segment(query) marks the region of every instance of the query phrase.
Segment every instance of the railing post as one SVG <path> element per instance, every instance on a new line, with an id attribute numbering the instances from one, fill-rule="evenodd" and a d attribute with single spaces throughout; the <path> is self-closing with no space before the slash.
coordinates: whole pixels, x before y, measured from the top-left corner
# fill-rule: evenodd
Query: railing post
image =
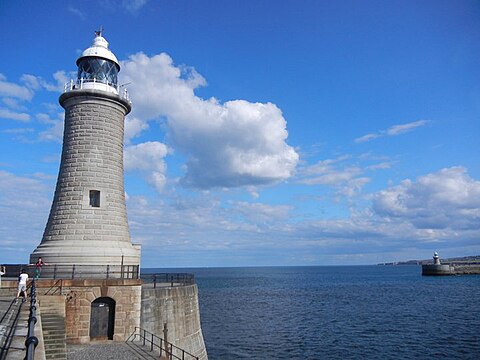
<path id="1" fill-rule="evenodd" d="M 75 264 L 73 264 L 72 269 L 72 279 L 74 279 L 75 275 Z"/>
<path id="2" fill-rule="evenodd" d="M 56 278 L 57 268 L 57 264 L 55 264 L 54 267 L 54 272 L 53 277 L 55 281 Z"/>
<path id="3" fill-rule="evenodd" d="M 150 351 L 153 351 L 154 339 L 154 335 L 155 334 L 151 333 L 151 346 Z"/>
<path id="4" fill-rule="evenodd" d="M 121 262 L 121 272 L 120 270 L 121 274 L 120 276 L 123 280 L 124 276 L 124 255 L 122 255 Z"/>
<path id="5" fill-rule="evenodd" d="M 105 266 L 107 267 L 106 270 L 106 278 L 109 279 L 109 275 L 110 265 L 108 264 Z"/>

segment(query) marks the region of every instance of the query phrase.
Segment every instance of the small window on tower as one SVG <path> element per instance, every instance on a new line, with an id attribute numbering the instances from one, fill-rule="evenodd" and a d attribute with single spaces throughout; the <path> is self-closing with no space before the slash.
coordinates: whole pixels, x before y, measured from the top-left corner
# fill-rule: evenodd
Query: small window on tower
<path id="1" fill-rule="evenodd" d="M 100 207 L 100 191 L 96 190 L 90 190 L 90 194 L 89 192 L 90 198 L 90 206 L 95 207 Z"/>

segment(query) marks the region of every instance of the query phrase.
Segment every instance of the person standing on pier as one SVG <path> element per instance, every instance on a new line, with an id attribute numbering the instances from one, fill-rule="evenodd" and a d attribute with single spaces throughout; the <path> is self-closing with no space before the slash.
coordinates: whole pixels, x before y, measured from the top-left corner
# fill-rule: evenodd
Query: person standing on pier
<path id="1" fill-rule="evenodd" d="M 16 302 L 20 296 L 20 292 L 21 294 L 23 291 L 23 296 L 24 300 L 22 301 L 26 301 L 27 299 L 27 285 L 28 275 L 24 269 L 22 269 L 19 277 L 18 290 L 16 298 Z"/>
<path id="2" fill-rule="evenodd" d="M 2 265 L 0 268 L 0 289 L 1 287 L 1 276 L 2 276 L 6 273 L 6 269 L 5 266 Z"/>
<path id="3" fill-rule="evenodd" d="M 43 261 L 41 257 L 39 257 L 37 262 L 35 264 L 35 274 L 34 279 L 37 280 L 39 279 L 41 272 L 43 264 L 44 265 L 49 265 Z"/>

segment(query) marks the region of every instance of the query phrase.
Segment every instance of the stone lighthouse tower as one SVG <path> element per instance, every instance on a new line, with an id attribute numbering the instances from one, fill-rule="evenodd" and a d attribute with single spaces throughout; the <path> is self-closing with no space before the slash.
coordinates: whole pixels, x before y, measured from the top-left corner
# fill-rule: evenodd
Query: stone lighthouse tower
<path id="1" fill-rule="evenodd" d="M 124 188 L 123 149 L 125 115 L 131 111 L 131 104 L 125 90 L 121 91 L 117 81 L 117 75 L 121 68 L 116 57 L 108 48 L 108 43 L 102 35 L 102 31 L 97 31 L 92 45 L 84 51 L 77 61 L 78 71 L 77 80 L 66 85 L 65 92 L 59 97 L 59 103 L 65 110 L 65 121 L 61 162 L 53 202 L 41 243 L 30 256 L 30 262 L 35 262 L 40 256 L 47 263 L 62 265 L 140 265 L 140 246 L 131 243 L 127 219 Z"/>

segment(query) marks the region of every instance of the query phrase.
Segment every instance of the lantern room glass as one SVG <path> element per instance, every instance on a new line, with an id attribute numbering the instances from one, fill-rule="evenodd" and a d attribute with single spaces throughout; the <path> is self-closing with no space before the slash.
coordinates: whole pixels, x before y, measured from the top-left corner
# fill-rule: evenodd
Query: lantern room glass
<path id="1" fill-rule="evenodd" d="M 78 81 L 89 82 L 100 82 L 117 88 L 117 80 L 118 70 L 117 65 L 113 62 L 102 58 L 94 57 L 85 57 L 79 61 L 78 66 Z"/>

